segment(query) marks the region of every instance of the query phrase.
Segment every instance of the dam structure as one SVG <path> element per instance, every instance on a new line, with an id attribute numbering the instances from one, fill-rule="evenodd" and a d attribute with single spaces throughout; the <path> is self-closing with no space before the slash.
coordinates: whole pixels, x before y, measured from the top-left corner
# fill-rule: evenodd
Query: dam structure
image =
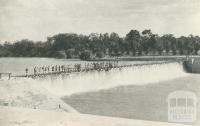
<path id="1" fill-rule="evenodd" d="M 104 66 L 100 66 L 101 62 L 95 66 L 85 67 L 86 64 L 80 65 L 84 67 L 75 67 L 68 69 L 57 71 L 51 71 L 41 72 L 33 73 L 35 72 L 25 74 L 21 75 L 15 75 L 11 74 L 11 82 L 21 83 L 25 83 L 25 81 L 27 85 L 36 85 L 42 87 L 46 89 L 52 93 L 61 97 L 67 95 L 69 95 L 77 93 L 107 89 L 119 86 L 128 85 L 144 85 L 148 84 L 157 83 L 163 81 L 174 79 L 189 75 L 183 70 L 183 61 L 177 60 L 179 61 L 164 61 L 151 63 L 135 64 L 120 64 L 116 62 L 112 62 L 112 65 L 106 65 L 106 62 L 104 62 Z M 4 80 L 8 80 L 9 78 L 4 77 Z M 30 72 L 30 67 L 28 71 Z"/>
<path id="2" fill-rule="evenodd" d="M 42 67 L 39 73 L 38 68 L 34 74 L 34 68 L 28 68 L 28 72 L 26 74 L 26 67 L 23 74 L 19 75 L 11 74 L 11 78 L 0 81 L 0 106 L 4 106 L 5 108 L 1 107 L 0 110 L 3 113 L 12 112 L 17 114 L 19 110 L 22 114 L 22 112 L 26 114 L 25 111 L 29 112 L 30 110 L 37 115 L 37 112 L 45 113 L 51 112 L 55 112 L 59 115 L 64 112 L 66 112 L 70 115 L 65 115 L 68 117 L 74 116 L 74 118 L 79 118 L 79 116 L 88 116 L 85 118 L 92 118 L 97 116 L 97 119 L 102 118 L 101 117 L 109 120 L 115 117 L 93 115 L 83 115 L 88 113 L 80 111 L 72 104 L 70 104 L 62 99 L 67 96 L 75 96 L 79 97 L 79 94 L 90 92 L 103 91 L 110 89 L 116 91 L 120 95 L 122 99 L 129 99 L 130 96 L 126 95 L 126 97 L 124 97 L 122 92 L 118 92 L 117 87 L 127 86 L 127 92 L 132 89 L 128 89 L 128 86 L 140 86 L 142 89 L 144 86 L 157 84 L 164 85 L 162 82 L 179 78 L 188 77 L 189 74 L 185 72 L 183 66 L 183 62 L 179 60 L 180 61 L 167 61 L 144 63 L 122 64 L 115 62 L 110 62 L 110 66 L 108 62 L 91 62 L 97 65 L 87 66 L 87 63 L 79 66 L 77 64 L 72 67 L 66 66 L 57 65 L 57 70 L 55 70 L 55 65 L 49 66 L 49 72 L 47 65 L 47 70 L 43 72 Z M 132 119 L 127 119 L 119 118 L 122 120 L 128 123 L 131 120 L 133 120 L 133 124 L 145 125 L 149 125 L 149 123 L 142 120 L 140 124 L 137 121 L 138 118 Z M 171 125 L 173 124 L 164 123 L 159 125 Z M 96 100 L 105 100 L 103 99 L 95 99 Z M 131 109 L 135 109 L 132 105 Z M 116 117 L 116 121 L 120 119 Z M 54 67 L 54 72 L 51 68 Z M 61 67 L 59 72 L 59 66 Z M 6 78 L 3 75 L 2 78 Z M 88 102 L 92 104 L 92 101 Z M 155 125 L 155 122 L 151 122 Z M 76 122 L 80 120 L 76 120 Z"/>
<path id="3" fill-rule="evenodd" d="M 64 65 L 46 66 L 35 67 L 31 69 L 32 73 L 31 71 L 30 73 L 28 68 L 25 69 L 25 74 L 19 75 L 12 75 L 12 77 L 22 77 L 35 78 L 49 76 L 53 75 L 68 74 L 68 75 L 72 73 L 89 72 L 96 71 L 100 72 L 101 71 L 109 71 L 113 69 L 117 69 L 121 70 L 123 68 L 138 67 L 154 65 L 169 64 L 167 63 L 181 62 L 181 60 L 177 60 L 173 61 L 163 61 L 151 63 L 135 64 L 118 64 L 118 61 L 114 61 L 104 62 L 105 61 L 99 62 L 85 63 L 84 65 L 82 64 Z M 11 73 L 9 73 L 9 80 L 11 76 Z"/>
<path id="4" fill-rule="evenodd" d="M 11 76 L 10 80 L 6 78 L 0 82 L 1 83 L 0 90 L 1 90 L 0 95 L 2 96 L 0 99 L 1 102 L 6 104 L 9 106 L 19 106 L 35 108 L 55 109 L 59 109 L 59 103 L 62 107 L 65 106 L 63 110 L 72 112 L 77 111 L 68 105 L 65 105 L 59 98 L 72 95 L 86 92 L 90 92 L 109 89 L 121 86 L 125 86 L 134 85 L 139 86 L 146 85 L 150 85 L 155 83 L 159 83 L 163 81 L 171 80 L 179 78 L 188 76 L 188 73 L 185 72 L 183 68 L 182 62 L 176 62 L 169 61 L 167 62 L 163 62 L 143 64 L 137 64 L 116 66 L 108 70 L 93 70 L 85 71 L 87 70 L 79 71 L 69 72 L 50 73 L 34 75 L 20 76 Z"/>
<path id="5" fill-rule="evenodd" d="M 59 96 L 62 96 L 69 95 L 82 92 L 93 91 L 97 90 L 113 88 L 113 87 L 127 85 L 142 85 L 154 83 L 158 82 L 177 78 L 189 75 L 184 71 L 183 67 L 182 62 L 167 61 L 169 62 L 164 62 L 144 64 L 136 64 L 119 66 L 115 66 L 109 69 L 105 68 L 100 70 L 95 70 L 93 69 L 88 71 L 88 70 L 81 69 L 81 71 L 74 71 L 69 73 L 67 72 L 51 73 L 36 75 L 30 75 L 22 77 L 23 78 L 30 78 L 33 82 L 33 83 L 41 85 L 53 93 L 54 93 Z"/>

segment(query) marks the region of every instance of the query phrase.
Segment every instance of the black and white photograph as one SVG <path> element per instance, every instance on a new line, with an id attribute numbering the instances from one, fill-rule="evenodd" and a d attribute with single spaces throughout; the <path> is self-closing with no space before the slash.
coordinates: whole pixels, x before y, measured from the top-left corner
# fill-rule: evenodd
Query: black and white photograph
<path id="1" fill-rule="evenodd" d="M 0 126 L 200 126 L 200 0 L 0 0 Z"/>

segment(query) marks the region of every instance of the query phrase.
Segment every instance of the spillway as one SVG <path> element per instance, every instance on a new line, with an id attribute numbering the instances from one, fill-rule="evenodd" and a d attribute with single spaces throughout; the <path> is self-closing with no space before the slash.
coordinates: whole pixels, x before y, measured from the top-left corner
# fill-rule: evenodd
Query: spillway
<path id="1" fill-rule="evenodd" d="M 69 112 L 78 113 L 79 111 L 75 108 L 71 104 L 65 103 L 60 98 L 64 96 L 69 96 L 73 94 L 79 94 L 79 93 L 96 91 L 104 89 L 108 89 L 120 86 L 131 85 L 140 85 L 163 84 L 162 82 L 179 78 L 185 77 L 191 75 L 184 72 L 182 63 L 175 62 L 173 63 L 154 64 L 148 65 L 140 65 L 129 67 L 120 68 L 112 69 L 108 71 L 95 71 L 74 73 L 66 74 L 52 75 L 41 78 L 31 79 L 33 78 L 13 78 L 10 80 L 4 81 L 0 81 L 0 105 L 7 106 L 11 106 L 36 109 L 52 110 L 63 111 L 63 110 Z M 62 109 L 59 108 L 60 104 L 62 107 Z"/>
<path id="2" fill-rule="evenodd" d="M 48 90 L 52 93 L 58 96 L 62 96 L 69 95 L 77 93 L 107 89 L 118 86 L 127 85 L 141 85 L 157 83 L 162 81 L 169 80 L 182 77 L 188 75 L 188 74 L 184 72 L 183 68 L 182 63 L 176 62 L 172 63 L 160 64 L 144 65 L 143 65 L 131 67 L 127 67 L 119 69 L 113 69 L 109 71 L 95 71 L 85 72 L 66 74 L 55 75 L 49 76 L 42 78 L 37 79 L 31 82 L 41 86 Z"/>

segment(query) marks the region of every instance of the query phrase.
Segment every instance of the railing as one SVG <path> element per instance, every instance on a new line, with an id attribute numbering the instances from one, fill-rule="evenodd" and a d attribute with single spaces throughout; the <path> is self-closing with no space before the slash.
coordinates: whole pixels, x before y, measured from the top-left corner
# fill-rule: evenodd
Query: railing
<path id="1" fill-rule="evenodd" d="M 115 62 L 103 63 L 92 63 L 83 67 L 79 64 L 75 64 L 73 68 L 67 67 L 63 65 L 50 66 L 46 67 L 36 67 L 39 69 L 33 68 L 34 69 L 32 74 L 30 73 L 28 73 L 28 69 L 25 69 L 26 74 L 22 75 L 14 76 L 11 77 L 27 77 L 29 78 L 42 77 L 50 75 L 68 74 L 73 73 L 81 72 L 98 71 L 108 71 L 112 69 L 119 69 L 127 67 L 138 67 L 148 65 L 153 65 L 166 64 L 176 62 L 182 62 L 179 60 L 175 61 L 169 61 L 154 63 L 137 64 L 121 65 L 117 65 L 119 64 Z"/>
<path id="2" fill-rule="evenodd" d="M 0 79 L 2 79 L 3 75 L 5 75 L 9 78 L 7 79 L 10 80 L 11 76 L 12 73 L 0 73 Z"/>

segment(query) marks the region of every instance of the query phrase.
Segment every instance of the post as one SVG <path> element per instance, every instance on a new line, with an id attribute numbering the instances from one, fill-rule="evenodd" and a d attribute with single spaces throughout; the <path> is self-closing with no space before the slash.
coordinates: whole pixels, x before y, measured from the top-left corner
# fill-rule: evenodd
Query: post
<path id="1" fill-rule="evenodd" d="M 9 73 L 9 81 L 11 77 L 11 73 Z"/>

